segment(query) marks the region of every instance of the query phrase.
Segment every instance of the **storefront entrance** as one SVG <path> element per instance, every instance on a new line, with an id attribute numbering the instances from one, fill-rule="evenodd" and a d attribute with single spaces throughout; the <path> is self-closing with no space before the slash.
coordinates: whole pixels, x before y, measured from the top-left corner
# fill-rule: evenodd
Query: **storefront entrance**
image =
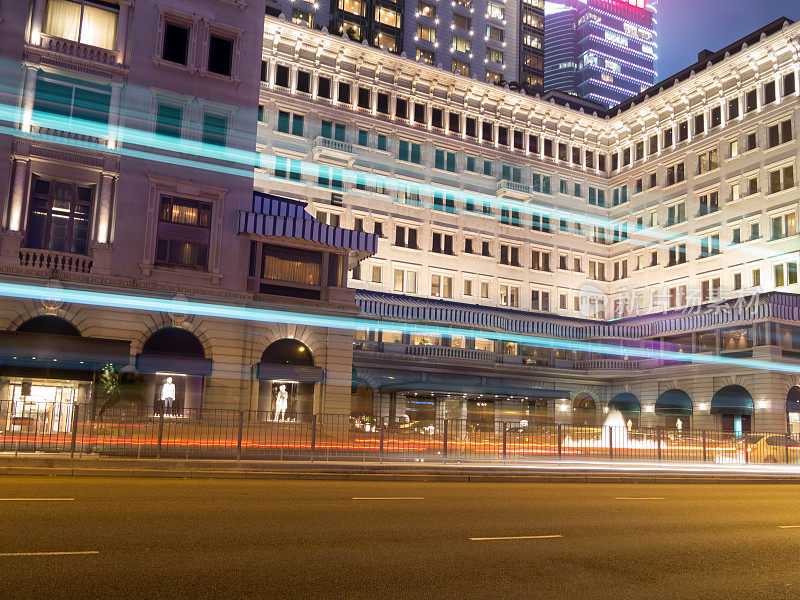
<path id="1" fill-rule="evenodd" d="M 74 407 L 78 403 L 84 404 L 90 402 L 90 383 L 80 381 L 36 379 L 28 380 L 13 378 L 8 386 L 8 394 L 5 413 L 5 430 L 10 431 L 18 431 L 43 434 L 52 433 L 70 432 Z"/>

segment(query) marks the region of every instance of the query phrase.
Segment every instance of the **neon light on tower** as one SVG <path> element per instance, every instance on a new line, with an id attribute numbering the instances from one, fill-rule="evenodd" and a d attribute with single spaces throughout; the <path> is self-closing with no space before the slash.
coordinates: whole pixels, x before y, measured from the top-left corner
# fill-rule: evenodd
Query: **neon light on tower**
<path id="1" fill-rule="evenodd" d="M 655 1 L 639 0 L 549 0 L 546 6 L 545 90 L 559 89 L 610 106 L 620 103 L 653 85 L 656 77 L 655 62 L 657 58 Z"/>

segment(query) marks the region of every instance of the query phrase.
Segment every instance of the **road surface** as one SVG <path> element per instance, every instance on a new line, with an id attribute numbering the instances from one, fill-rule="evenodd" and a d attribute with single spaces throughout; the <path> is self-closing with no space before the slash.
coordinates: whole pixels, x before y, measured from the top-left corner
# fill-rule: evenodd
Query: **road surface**
<path id="1" fill-rule="evenodd" d="M 422 598 L 711 599 L 742 598 L 746 600 L 800 598 L 800 485 L 665 485 L 430 483 L 84 478 L 0 477 L 0 599 L 212 598 L 216 599 L 301 598 L 328 599 Z"/>

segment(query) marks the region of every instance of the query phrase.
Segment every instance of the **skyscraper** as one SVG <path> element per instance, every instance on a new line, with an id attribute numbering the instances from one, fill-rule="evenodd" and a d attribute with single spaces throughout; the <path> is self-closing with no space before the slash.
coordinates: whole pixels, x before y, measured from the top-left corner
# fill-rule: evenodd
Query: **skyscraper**
<path id="1" fill-rule="evenodd" d="M 447 71 L 486 82 L 517 84 L 529 93 L 542 92 L 544 61 L 544 0 L 452 0 L 446 3 L 433 0 L 332 0 L 329 4 L 299 0 L 267 0 L 267 14 L 274 16 L 283 15 L 289 21 L 315 29 L 327 28 L 329 33 L 350 38 L 432 66 L 438 66 Z"/>
<path id="2" fill-rule="evenodd" d="M 548 0 L 546 12 L 547 30 L 545 48 L 545 90 L 559 89 L 610 106 L 618 104 L 653 85 L 656 79 L 655 62 L 657 58 L 656 29 L 656 12 L 653 4 L 648 5 L 646 0 Z"/>

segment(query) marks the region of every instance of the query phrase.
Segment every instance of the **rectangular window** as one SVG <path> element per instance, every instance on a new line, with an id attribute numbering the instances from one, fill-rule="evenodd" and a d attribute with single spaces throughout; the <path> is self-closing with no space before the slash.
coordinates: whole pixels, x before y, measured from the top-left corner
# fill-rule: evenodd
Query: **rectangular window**
<path id="1" fill-rule="evenodd" d="M 514 307 L 519 307 L 519 287 L 517 286 L 501 284 L 499 287 L 500 295 L 500 302 L 501 306 Z"/>
<path id="2" fill-rule="evenodd" d="M 447 276 L 434 274 L 431 278 L 431 297 L 452 298 L 453 286 L 453 279 L 451 276 Z"/>
<path id="3" fill-rule="evenodd" d="M 93 188 L 70 183 L 43 179 L 35 177 L 32 186 L 25 246 L 75 254 L 86 254 L 88 249 L 89 227 L 92 208 Z"/>
<path id="4" fill-rule="evenodd" d="M 208 71 L 214 73 L 225 76 L 230 76 L 232 72 L 232 66 L 234 51 L 234 40 L 214 34 L 211 34 L 209 40 Z"/>
<path id="5" fill-rule="evenodd" d="M 698 155 L 698 174 L 703 174 L 713 170 L 719 167 L 717 148 L 712 149 Z"/>
<path id="6" fill-rule="evenodd" d="M 168 196 L 162 196 L 160 204 L 156 248 L 156 261 L 161 264 L 200 269 L 207 268 L 210 237 L 212 204 Z"/>
<path id="7" fill-rule="evenodd" d="M 745 112 L 748 113 L 757 110 L 757 89 L 752 90 L 747 92 L 745 96 Z"/>
<path id="8" fill-rule="evenodd" d="M 188 58 L 189 37 L 190 31 L 189 27 L 174 23 L 166 22 L 164 28 L 164 33 L 162 55 L 163 60 L 179 64 L 186 65 Z"/>
<path id="9" fill-rule="evenodd" d="M 394 274 L 394 291 L 401 293 L 417 293 L 417 275 L 416 271 L 400 269 L 395 269 Z"/>
<path id="10" fill-rule="evenodd" d="M 413 249 L 418 249 L 417 240 L 418 236 L 418 232 L 416 228 L 404 226 L 396 226 L 395 235 L 395 246 Z"/>
<path id="11" fill-rule="evenodd" d="M 401 24 L 401 19 L 400 14 L 396 11 L 384 6 L 375 6 L 375 21 L 383 25 L 395 28 L 400 28 Z"/>
<path id="12" fill-rule="evenodd" d="M 673 145 L 673 130 L 674 129 L 670 128 L 663 131 L 663 144 L 664 148 L 671 148 Z"/>
<path id="13" fill-rule="evenodd" d="M 221 116 L 206 113 L 203 118 L 203 124 L 202 139 L 203 143 L 223 146 L 225 145 L 227 129 L 227 119 Z"/>
<path id="14" fill-rule="evenodd" d="M 110 104 L 110 88 L 103 86 L 94 86 L 90 83 L 53 76 L 44 77 L 39 76 L 36 83 L 36 88 L 33 111 L 50 113 L 64 117 L 70 117 L 81 120 L 104 124 L 108 123 Z"/>
<path id="15" fill-rule="evenodd" d="M 739 108 L 739 98 L 735 98 L 728 101 L 728 120 L 730 121 L 735 119 L 739 117 L 740 113 Z"/>
<path id="16" fill-rule="evenodd" d="M 304 130 L 304 116 L 283 111 L 279 111 L 278 120 L 278 131 L 298 136 L 303 136 Z"/>
<path id="17" fill-rule="evenodd" d="M 769 176 L 770 188 L 769 193 L 771 194 L 790 189 L 795 186 L 794 173 L 794 169 L 792 165 L 790 165 L 769 172 Z"/>
<path id="18" fill-rule="evenodd" d="M 182 110 L 181 108 L 165 104 L 159 104 L 157 109 L 155 133 L 158 135 L 162 135 L 171 137 L 180 138 L 182 129 Z"/>
<path id="19" fill-rule="evenodd" d="M 794 212 L 772 218 L 771 221 L 772 239 L 781 239 L 798 234 L 797 233 L 797 229 L 796 214 Z"/>
<path id="20" fill-rule="evenodd" d="M 795 73 L 791 72 L 784 75 L 783 80 L 783 96 L 787 96 L 796 93 L 796 86 Z"/>
<path id="21" fill-rule="evenodd" d="M 792 141 L 793 137 L 791 118 L 781 122 L 767 127 L 767 147 L 772 148 L 785 143 Z"/>

